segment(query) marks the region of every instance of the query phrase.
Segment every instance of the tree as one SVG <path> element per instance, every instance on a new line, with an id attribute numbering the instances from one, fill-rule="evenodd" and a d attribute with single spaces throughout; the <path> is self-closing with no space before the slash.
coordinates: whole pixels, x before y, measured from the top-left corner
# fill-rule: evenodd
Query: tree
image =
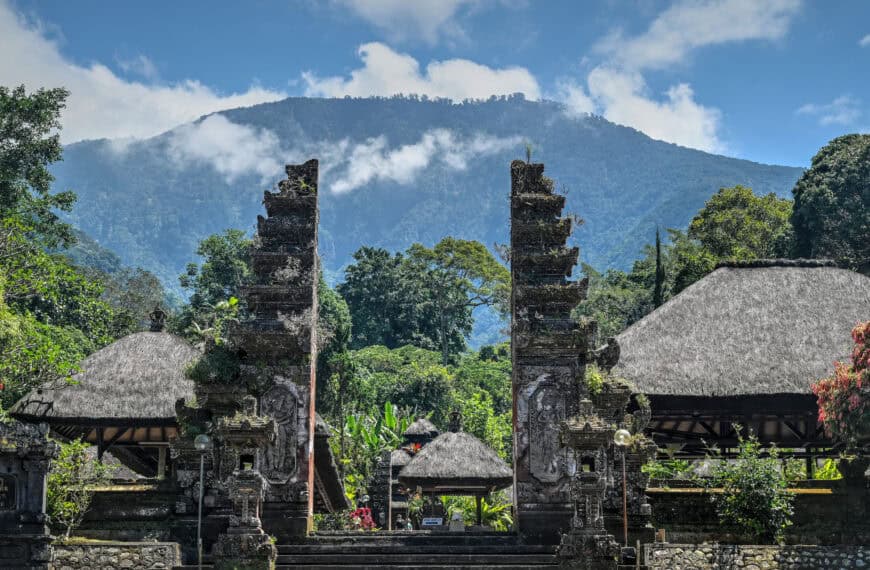
<path id="1" fill-rule="evenodd" d="M 46 247 L 75 242 L 70 225 L 61 222 L 54 210 L 70 211 L 75 201 L 75 194 L 70 191 L 51 194 L 51 184 L 54 179 L 47 168 L 51 163 L 61 160 L 62 150 L 59 138 L 60 114 L 69 93 L 64 89 L 40 89 L 28 96 L 23 85 L 13 89 L 0 86 L 0 220 L 17 219 L 31 239 Z"/>
<path id="2" fill-rule="evenodd" d="M 851 364 L 836 362 L 834 374 L 812 385 L 812 389 L 818 400 L 818 418 L 829 435 L 845 443 L 848 448 L 855 449 L 861 441 L 870 438 L 870 321 L 857 325 L 852 331 L 852 337 L 855 345 L 852 351 Z"/>
<path id="3" fill-rule="evenodd" d="M 377 345 L 395 348 L 408 344 L 428 349 L 439 349 L 445 364 L 464 350 L 473 324 L 472 310 L 480 305 L 494 305 L 503 312 L 507 311 L 510 287 L 508 271 L 478 242 L 446 237 L 431 249 L 416 243 L 404 253 L 389 254 L 385 249 L 362 247 L 354 255 L 355 262 L 346 269 L 345 282 L 338 285 L 337 290 L 347 302 L 352 318 L 352 348 Z"/>
<path id="4" fill-rule="evenodd" d="M 743 260 L 780 257 L 786 256 L 790 248 L 791 234 L 790 218 L 792 211 L 792 202 L 770 193 L 765 196 L 756 196 L 750 188 L 738 185 L 731 188 L 723 188 L 710 198 L 689 225 L 688 237 L 697 240 L 711 254 L 720 259 L 738 259 Z"/>
<path id="5" fill-rule="evenodd" d="M 816 258 L 825 257 L 835 259 L 848 266 L 870 275 L 870 176 L 870 135 L 853 134 L 836 138 L 823 148 L 813 157 L 810 169 L 806 171 L 794 187 L 794 209 L 791 219 L 795 234 L 796 252 L 798 256 Z"/>
<path id="6" fill-rule="evenodd" d="M 241 287 L 251 281 L 252 275 L 250 264 L 250 249 L 253 242 L 240 230 L 228 229 L 220 234 L 214 234 L 204 239 L 199 244 L 195 253 L 203 258 L 202 264 L 189 263 L 185 274 L 178 277 L 180 285 L 191 292 L 189 303 L 169 322 L 172 331 L 191 338 L 198 338 L 204 335 L 220 338 L 224 335 L 223 325 L 238 313 L 237 296 Z"/>
<path id="7" fill-rule="evenodd" d="M 345 269 L 345 281 L 336 287 L 336 291 L 345 299 L 351 314 L 352 327 L 351 348 L 359 349 L 366 346 L 381 345 L 391 348 L 396 348 L 405 344 L 414 344 L 426 347 L 433 346 L 419 330 L 419 308 L 422 298 L 419 280 L 408 273 L 405 257 L 401 253 L 391 254 L 382 248 L 362 247 L 353 254 L 354 262 Z"/>
<path id="8" fill-rule="evenodd" d="M 655 244 L 656 257 L 655 260 L 655 280 L 653 292 L 653 304 L 656 309 L 664 303 L 664 296 L 665 274 L 664 266 L 662 258 L 662 249 L 659 229 L 656 227 Z"/>
<path id="9" fill-rule="evenodd" d="M 453 238 L 448 236 L 430 249 L 415 243 L 407 251 L 410 265 L 423 279 L 427 292 L 427 305 L 435 320 L 438 344 L 441 350 L 443 364 L 448 363 L 450 355 L 465 349 L 465 337 L 470 334 L 473 323 L 472 312 L 478 306 L 496 306 L 503 314 L 509 312 L 510 282 L 510 273 L 480 242 Z"/>
<path id="10" fill-rule="evenodd" d="M 704 482 L 709 487 L 722 489 L 721 493 L 711 495 L 722 523 L 735 526 L 752 538 L 767 542 L 781 539 L 784 531 L 790 525 L 793 508 L 794 494 L 788 490 L 788 481 L 780 466 L 777 448 L 770 448 L 768 457 L 763 457 L 760 444 L 754 436 L 739 439 L 738 455 L 735 460 L 720 459 L 716 464 L 712 476 Z"/>
<path id="11" fill-rule="evenodd" d="M 71 531 L 81 523 L 90 506 L 95 487 L 108 482 L 113 471 L 111 467 L 91 457 L 88 452 L 89 445 L 80 439 L 60 444 L 60 453 L 52 463 L 47 480 L 47 510 L 52 523 L 63 529 L 65 538 L 69 538 Z"/>

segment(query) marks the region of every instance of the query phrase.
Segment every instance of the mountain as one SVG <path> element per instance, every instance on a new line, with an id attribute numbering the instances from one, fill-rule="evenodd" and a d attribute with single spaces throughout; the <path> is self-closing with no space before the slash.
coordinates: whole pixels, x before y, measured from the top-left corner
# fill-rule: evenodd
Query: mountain
<path id="1" fill-rule="evenodd" d="M 559 103 L 528 101 L 517 95 L 463 104 L 416 98 L 327 99 L 297 98 L 226 111 L 141 142 L 87 141 L 69 145 L 55 170 L 58 188 L 72 188 L 80 196 L 70 221 L 121 257 L 123 263 L 151 270 L 173 288 L 201 238 L 230 227 L 253 230 L 257 214 L 262 213 L 262 192 L 283 176 L 282 163 L 321 157 L 320 248 L 328 279 L 336 280 L 353 252 L 362 244 L 402 250 L 415 241 L 431 245 L 447 234 L 480 241 L 488 245 L 509 241 L 509 162 L 526 156 L 526 142 L 532 147 L 532 160 L 545 162 L 547 173 L 568 196 L 568 209 L 586 221 L 572 238 L 581 248 L 582 259 L 598 268 L 627 268 L 654 235 L 655 227 L 683 227 L 717 189 L 742 183 L 758 192 L 787 196 L 803 170 L 719 156 L 655 140 L 631 128 L 619 126 L 595 116 L 570 118 Z"/>

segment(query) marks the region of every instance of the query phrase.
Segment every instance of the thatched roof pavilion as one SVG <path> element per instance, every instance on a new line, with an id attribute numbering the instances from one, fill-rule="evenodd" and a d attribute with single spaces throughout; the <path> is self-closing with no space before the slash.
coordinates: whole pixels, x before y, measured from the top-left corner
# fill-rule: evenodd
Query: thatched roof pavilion
<path id="1" fill-rule="evenodd" d="M 201 351 L 179 337 L 159 330 L 131 334 L 90 355 L 80 365 L 81 371 L 73 376 L 73 383 L 58 381 L 32 391 L 13 406 L 9 414 L 24 421 L 48 423 L 54 432 L 66 438 L 82 438 L 95 445 L 100 456 L 110 449 L 113 456 L 134 471 L 147 476 L 159 475 L 166 460 L 166 449 L 170 440 L 178 435 L 175 405 L 180 398 L 191 402 L 194 397 L 194 384 L 186 375 L 187 367 L 201 355 Z M 350 507 L 328 441 L 331 434 L 328 425 L 317 415 L 315 428 L 315 505 L 320 512 L 332 512 Z"/>
<path id="2" fill-rule="evenodd" d="M 765 442 L 775 442 L 784 447 L 827 447 L 831 445 L 816 422 L 817 408 L 809 384 L 831 373 L 834 360 L 847 360 L 851 346 L 850 330 L 860 321 L 870 318 L 870 278 L 835 266 L 825 261 L 763 260 L 746 263 L 725 263 L 616 337 L 622 350 L 614 372 L 633 382 L 639 391 L 649 395 L 653 411 L 652 431 L 660 443 L 686 444 L 686 449 L 703 450 L 702 440 L 728 448 L 735 444 L 734 423 L 750 427 Z"/>
<path id="3" fill-rule="evenodd" d="M 407 429 L 402 434 L 406 442 L 411 443 L 416 443 L 425 444 L 438 436 L 440 432 L 434 424 L 429 420 L 425 418 L 419 418 L 409 425 Z"/>
<path id="4" fill-rule="evenodd" d="M 477 497 L 478 509 L 478 524 L 480 524 L 480 499 L 494 491 L 506 488 L 513 483 L 513 470 L 499 457 L 496 452 L 471 434 L 459 431 L 458 423 L 455 419 L 450 431 L 440 435 L 423 447 L 399 473 L 399 482 L 410 489 L 421 488 L 423 493 L 435 495 L 471 495 Z"/>
<path id="5" fill-rule="evenodd" d="M 148 474 L 157 473 L 156 454 L 146 452 L 145 445 L 165 446 L 177 433 L 175 402 L 180 398 L 191 398 L 194 383 L 184 375 L 187 368 L 201 353 L 181 338 L 165 332 L 138 332 L 123 338 L 91 354 L 80 365 L 81 371 L 75 374 L 69 384 L 59 381 L 32 391 L 13 406 L 9 412 L 22 421 L 47 422 L 56 433 L 68 438 L 82 438 L 97 446 L 100 456 L 110 447 L 117 458 L 135 470 Z"/>

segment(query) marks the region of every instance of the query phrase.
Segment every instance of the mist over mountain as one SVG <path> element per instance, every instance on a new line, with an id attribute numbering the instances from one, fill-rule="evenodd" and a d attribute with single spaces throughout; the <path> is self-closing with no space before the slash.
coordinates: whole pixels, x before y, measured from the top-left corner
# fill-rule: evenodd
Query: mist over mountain
<path id="1" fill-rule="evenodd" d="M 509 241 L 509 162 L 526 156 L 526 142 L 532 146 L 532 160 L 546 163 L 546 172 L 568 196 L 567 209 L 586 220 L 572 238 L 581 248 L 581 258 L 599 269 L 628 267 L 654 235 L 655 227 L 683 227 L 718 188 L 742 183 L 758 192 L 787 196 L 803 170 L 718 156 L 651 139 L 644 134 L 593 116 L 571 117 L 559 103 L 527 101 L 517 96 L 461 104 L 416 98 L 330 99 L 296 98 L 223 112 L 144 141 L 85 141 L 66 147 L 63 162 L 55 166 L 56 188 L 73 189 L 80 198 L 69 220 L 128 264 L 152 270 L 172 289 L 201 238 L 230 227 L 252 231 L 261 208 L 262 192 L 283 176 L 283 164 L 316 157 L 321 159 L 320 210 L 320 251 L 329 281 L 341 280 L 341 268 L 361 244 L 401 250 L 418 241 L 430 245 L 447 235 L 479 240 L 489 246 Z"/>

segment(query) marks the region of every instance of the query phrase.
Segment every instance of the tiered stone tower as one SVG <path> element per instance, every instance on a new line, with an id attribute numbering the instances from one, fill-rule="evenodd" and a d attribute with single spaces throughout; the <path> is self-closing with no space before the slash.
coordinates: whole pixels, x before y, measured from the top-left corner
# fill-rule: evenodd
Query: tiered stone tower
<path id="1" fill-rule="evenodd" d="M 317 299 L 319 264 L 317 253 L 318 200 L 318 161 L 310 160 L 303 165 L 286 165 L 287 178 L 279 183 L 277 193 L 266 191 L 264 197 L 267 217 L 258 216 L 258 232 L 251 260 L 256 282 L 242 291 L 251 318 L 239 324 L 232 332 L 233 344 L 241 359 L 241 379 L 250 392 L 259 395 L 260 413 L 272 419 L 276 427 L 276 437 L 261 452 L 260 470 L 268 484 L 261 518 L 264 529 L 280 541 L 305 534 L 309 528 L 313 506 L 314 470 L 312 449 L 315 427 L 315 394 Z"/>
<path id="2" fill-rule="evenodd" d="M 565 246 L 572 229 L 570 219 L 561 216 L 566 197 L 554 193 L 552 181 L 543 175 L 544 165 L 515 161 L 511 165 L 511 235 L 512 321 L 511 341 L 513 366 L 515 501 L 519 531 L 527 538 L 553 543 L 559 542 L 560 533 L 569 528 L 574 509 L 570 491 L 569 469 L 574 454 L 560 442 L 560 423 L 577 414 L 580 400 L 587 397 L 584 376 L 591 331 L 583 328 L 570 317 L 571 310 L 586 297 L 587 281 L 568 281 L 578 257 L 578 249 Z"/>

